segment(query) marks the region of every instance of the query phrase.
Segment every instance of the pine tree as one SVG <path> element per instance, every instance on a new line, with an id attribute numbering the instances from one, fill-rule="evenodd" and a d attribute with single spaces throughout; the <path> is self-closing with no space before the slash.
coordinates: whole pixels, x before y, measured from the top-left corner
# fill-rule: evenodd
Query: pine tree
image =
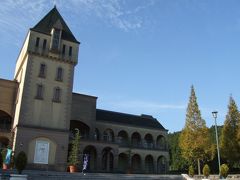
<path id="1" fill-rule="evenodd" d="M 239 149 L 240 149 L 237 138 L 238 134 L 238 125 L 240 121 L 240 117 L 238 109 L 236 104 L 233 98 L 231 96 L 230 98 L 228 108 L 228 113 L 226 116 L 226 117 L 222 131 L 222 134 L 220 142 L 221 152 L 222 157 L 227 160 L 227 161 L 231 167 L 235 164 L 238 163 L 239 163 L 240 154 L 239 153 Z"/>
<path id="2" fill-rule="evenodd" d="M 204 160 L 209 159 L 209 157 L 211 153 L 210 138 L 208 129 L 205 122 L 201 117 L 201 114 L 198 106 L 197 99 L 195 93 L 193 85 L 191 88 L 191 93 L 187 109 L 185 126 L 180 136 L 179 146 L 180 146 L 182 154 L 182 156 L 192 164 L 197 161 L 198 163 L 198 174 L 200 174 L 200 160 Z"/>

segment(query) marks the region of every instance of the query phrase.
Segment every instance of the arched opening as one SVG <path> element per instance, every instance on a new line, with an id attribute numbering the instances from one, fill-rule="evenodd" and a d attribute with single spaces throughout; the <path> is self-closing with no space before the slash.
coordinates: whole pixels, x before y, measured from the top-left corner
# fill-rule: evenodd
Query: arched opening
<path id="1" fill-rule="evenodd" d="M 156 148 L 163 150 L 166 150 L 166 141 L 164 136 L 160 135 L 157 137 L 156 146 Z"/>
<path id="2" fill-rule="evenodd" d="M 114 133 L 112 129 L 106 129 L 103 134 L 103 137 L 104 141 L 113 142 L 114 142 Z"/>
<path id="3" fill-rule="evenodd" d="M 9 139 L 7 137 L 1 136 L 0 137 L 0 149 L 4 148 L 8 148 L 7 147 L 9 144 Z"/>
<path id="4" fill-rule="evenodd" d="M 0 128 L 1 132 L 9 132 L 11 131 L 11 127 L 12 119 L 10 115 L 5 112 L 0 110 Z"/>
<path id="5" fill-rule="evenodd" d="M 134 147 L 140 147 L 141 145 L 141 136 L 138 132 L 134 132 L 132 135 L 131 140 L 133 148 Z"/>
<path id="6" fill-rule="evenodd" d="M 166 162 L 166 158 L 164 156 L 160 156 L 157 161 L 157 173 L 162 174 L 166 174 L 167 166 Z"/>
<path id="7" fill-rule="evenodd" d="M 103 149 L 102 154 L 102 169 L 107 172 L 112 172 L 113 170 L 113 161 L 114 163 L 113 149 L 109 147 L 107 147 Z"/>
<path id="8" fill-rule="evenodd" d="M 94 139 L 98 141 L 99 139 L 100 141 L 100 134 L 98 129 L 96 128 L 94 132 Z"/>
<path id="9" fill-rule="evenodd" d="M 127 132 L 123 130 L 121 130 L 118 134 L 119 145 L 120 144 L 124 146 L 129 145 L 128 136 Z"/>
<path id="10" fill-rule="evenodd" d="M 95 147 L 90 145 L 88 146 L 84 149 L 83 154 L 87 154 L 88 156 L 88 163 L 87 170 L 91 172 L 92 172 L 96 171 L 97 167 L 97 152 Z"/>
<path id="11" fill-rule="evenodd" d="M 153 138 L 151 134 L 146 134 L 144 138 L 145 144 L 144 142 L 144 147 L 147 148 L 153 148 Z"/>
<path id="12" fill-rule="evenodd" d="M 89 126 L 84 123 L 80 121 L 75 120 L 71 120 L 70 123 L 70 129 L 73 134 L 75 133 L 76 129 L 79 129 L 80 135 L 82 140 L 83 139 L 88 139 L 89 137 L 89 133 L 90 129 Z"/>
<path id="13" fill-rule="evenodd" d="M 140 155 L 136 154 L 135 153 L 132 157 L 132 163 L 131 161 L 132 167 L 133 174 L 134 173 L 140 173 L 141 171 L 141 159 Z"/>
<path id="14" fill-rule="evenodd" d="M 154 169 L 153 158 L 151 155 L 147 155 L 145 159 L 145 172 L 151 174 L 149 173 L 154 173 Z"/>
<path id="15" fill-rule="evenodd" d="M 129 163 L 129 158 L 127 154 L 123 153 L 121 153 L 120 155 L 119 153 L 118 162 L 118 170 L 123 173 L 127 171 L 127 169 L 129 166 L 128 161 Z"/>

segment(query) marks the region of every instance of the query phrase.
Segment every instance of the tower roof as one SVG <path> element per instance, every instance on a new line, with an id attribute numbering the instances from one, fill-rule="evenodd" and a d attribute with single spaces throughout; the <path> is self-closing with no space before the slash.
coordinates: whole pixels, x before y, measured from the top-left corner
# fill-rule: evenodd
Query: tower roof
<path id="1" fill-rule="evenodd" d="M 60 25 L 62 32 L 62 39 L 74 42 L 79 43 L 72 33 L 62 17 L 56 7 L 55 5 L 54 8 L 39 21 L 31 30 L 36 31 L 41 33 L 50 34 L 52 29 L 53 28 L 57 26 L 59 27 Z"/>

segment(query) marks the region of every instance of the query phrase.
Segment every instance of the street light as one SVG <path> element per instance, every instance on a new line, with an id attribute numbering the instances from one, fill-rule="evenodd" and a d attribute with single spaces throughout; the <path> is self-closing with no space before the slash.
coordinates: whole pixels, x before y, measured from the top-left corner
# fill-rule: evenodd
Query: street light
<path id="1" fill-rule="evenodd" d="M 218 112 L 217 111 L 213 111 L 212 114 L 215 121 L 215 129 L 216 137 L 217 149 L 218 159 L 219 173 L 220 175 L 220 157 L 219 148 L 218 139 L 217 124 L 216 120 L 217 118 L 217 114 Z"/>

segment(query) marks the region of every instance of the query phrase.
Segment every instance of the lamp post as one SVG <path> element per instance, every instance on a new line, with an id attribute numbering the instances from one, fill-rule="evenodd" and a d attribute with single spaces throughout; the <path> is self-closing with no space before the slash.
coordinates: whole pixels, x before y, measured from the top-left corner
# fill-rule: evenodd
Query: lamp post
<path id="1" fill-rule="evenodd" d="M 220 175 L 220 155 L 219 148 L 218 139 L 217 124 L 216 120 L 217 118 L 217 114 L 218 112 L 217 111 L 213 111 L 212 114 L 215 121 L 215 129 L 216 137 L 217 149 L 218 159 L 219 173 Z"/>

